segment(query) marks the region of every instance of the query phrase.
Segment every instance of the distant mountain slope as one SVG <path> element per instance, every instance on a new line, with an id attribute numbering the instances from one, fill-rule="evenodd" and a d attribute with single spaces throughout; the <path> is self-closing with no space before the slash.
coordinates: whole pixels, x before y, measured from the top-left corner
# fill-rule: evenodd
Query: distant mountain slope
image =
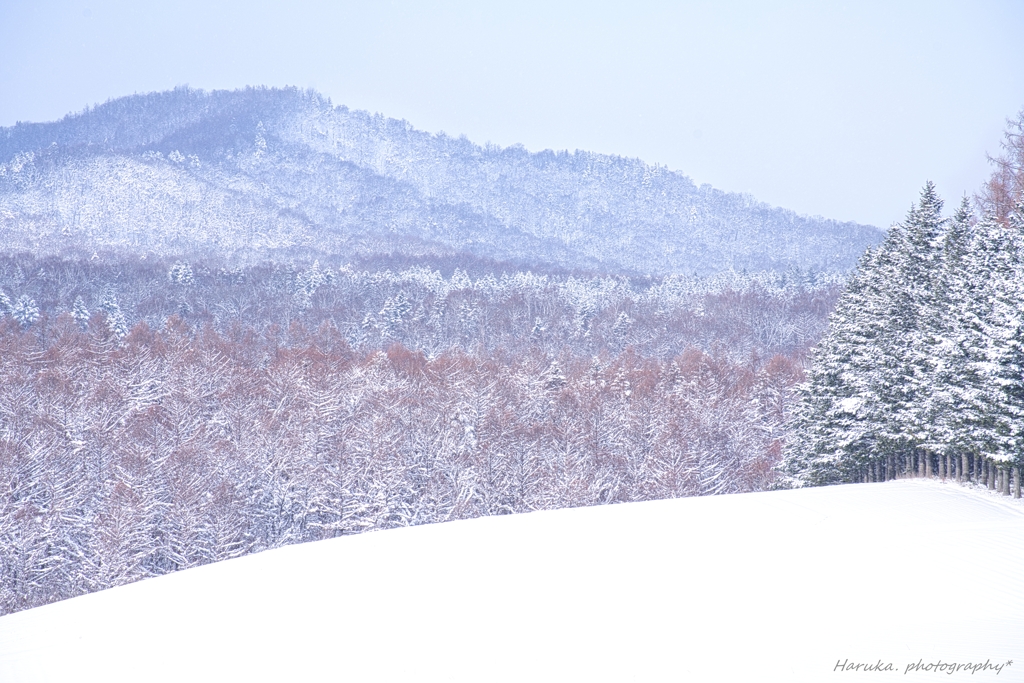
<path id="1" fill-rule="evenodd" d="M 797 267 L 843 271 L 884 234 L 874 227 L 799 216 L 740 195 L 696 186 L 684 175 L 639 160 L 582 152 L 528 152 L 520 146 L 502 148 L 414 130 L 408 123 L 332 105 L 317 93 L 274 89 L 205 92 L 184 89 L 122 98 L 53 123 L 21 124 L 0 130 L 0 226 L 8 247 L 50 252 L 70 248 L 118 248 L 173 253 L 207 250 L 249 259 L 278 255 L 466 252 L 483 257 L 568 267 L 657 274 Z"/>

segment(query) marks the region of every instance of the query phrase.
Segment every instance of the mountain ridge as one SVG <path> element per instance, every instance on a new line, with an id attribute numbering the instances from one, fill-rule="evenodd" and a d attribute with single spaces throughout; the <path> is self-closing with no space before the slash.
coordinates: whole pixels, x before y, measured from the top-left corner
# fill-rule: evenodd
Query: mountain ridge
<path id="1" fill-rule="evenodd" d="M 577 150 L 530 152 L 520 145 L 501 147 L 417 130 L 408 122 L 338 106 L 311 90 L 258 88 L 209 92 L 180 88 L 170 91 L 119 98 L 51 123 L 21 123 L 0 130 L 0 223 L 13 247 L 53 253 L 69 245 L 178 253 L 207 250 L 243 259 L 343 254 L 463 252 L 492 259 L 635 274 L 712 273 L 728 270 L 806 269 L 846 271 L 866 248 L 885 234 L 875 227 L 802 216 L 758 202 L 752 197 L 695 185 L 686 175 L 638 160 Z"/>

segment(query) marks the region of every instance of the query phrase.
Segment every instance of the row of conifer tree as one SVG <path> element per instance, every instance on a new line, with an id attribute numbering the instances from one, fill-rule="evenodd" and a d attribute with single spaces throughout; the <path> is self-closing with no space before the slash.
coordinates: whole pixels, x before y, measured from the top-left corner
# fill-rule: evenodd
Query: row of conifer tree
<path id="1" fill-rule="evenodd" d="M 989 216 L 976 221 L 966 197 L 952 217 L 942 217 L 943 204 L 930 182 L 904 222 L 893 226 L 883 244 L 865 254 L 833 314 L 827 333 L 816 349 L 792 419 L 792 435 L 783 466 L 791 484 L 807 485 L 886 480 L 909 476 L 940 476 L 973 481 L 1019 497 L 1024 446 L 1024 203 L 1019 202 L 1006 219 Z"/>

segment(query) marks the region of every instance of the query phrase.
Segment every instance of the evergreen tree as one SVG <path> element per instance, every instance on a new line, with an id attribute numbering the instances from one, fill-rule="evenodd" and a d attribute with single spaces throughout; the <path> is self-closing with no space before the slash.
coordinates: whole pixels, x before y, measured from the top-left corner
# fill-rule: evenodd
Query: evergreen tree
<path id="1" fill-rule="evenodd" d="M 190 265 L 186 263 L 177 262 L 169 269 L 168 276 L 170 282 L 183 286 L 190 286 L 194 284 L 194 274 Z"/>
<path id="2" fill-rule="evenodd" d="M 999 407 L 993 421 L 993 427 L 997 437 L 997 447 L 993 449 L 994 459 L 1020 467 L 1024 462 L 1024 383 L 1024 321 L 1018 321 L 1014 334 L 1008 341 L 1006 352 L 997 372 Z"/>
<path id="3" fill-rule="evenodd" d="M 1016 295 L 1019 266 L 1019 235 L 1007 229 L 991 218 L 985 218 L 974 227 L 974 238 L 967 259 L 970 274 L 968 307 L 959 313 L 962 319 L 961 340 L 968 356 L 964 374 L 966 382 L 965 403 L 961 408 L 959 436 L 976 452 L 993 454 L 999 450 L 1001 439 L 998 424 L 1004 398 L 1000 386 L 1000 368 L 1011 353 L 1011 342 L 1017 326 Z"/>
<path id="4" fill-rule="evenodd" d="M 87 329 L 88 323 L 90 316 L 89 312 L 85 305 L 84 301 L 80 295 L 75 299 L 71 313 L 72 317 L 79 325 L 83 330 Z"/>
<path id="5" fill-rule="evenodd" d="M 1012 227 L 1005 227 L 990 217 L 979 224 L 978 233 L 985 241 L 975 250 L 985 268 L 981 282 L 981 299 L 973 309 L 979 316 L 978 324 L 984 352 L 977 361 L 974 372 L 984 379 L 980 396 L 984 419 L 976 427 L 991 459 L 1000 462 L 1012 461 L 1019 451 L 1016 434 L 1019 430 L 1021 404 L 1018 385 L 1021 381 L 1021 327 L 1024 323 L 1020 303 L 1024 294 L 1024 268 L 1021 263 L 1024 252 L 1024 234 Z"/>
<path id="6" fill-rule="evenodd" d="M 900 373 L 906 382 L 907 402 L 904 413 L 896 418 L 899 422 L 896 431 L 903 432 L 902 442 L 932 453 L 939 446 L 933 424 L 933 387 L 937 369 L 936 358 L 942 343 L 942 314 L 940 292 L 943 239 L 947 224 L 941 215 L 943 203 L 937 194 L 933 183 L 927 182 L 918 205 L 907 219 L 907 251 L 902 269 L 902 279 L 894 282 L 904 313 L 901 323 L 905 333 L 894 341 L 898 348 Z"/>
<path id="7" fill-rule="evenodd" d="M 939 452 L 961 457 L 972 451 L 972 445 L 963 440 L 964 415 L 970 411 L 980 381 L 970 373 L 978 347 L 977 335 L 969 334 L 971 323 L 967 317 L 970 313 L 977 283 L 973 282 L 968 255 L 975 240 L 972 222 L 973 217 L 969 200 L 965 197 L 951 220 L 943 241 L 941 265 L 932 302 L 934 309 L 933 318 L 938 329 L 937 342 L 933 350 L 934 367 L 931 397 L 924 416 L 931 425 L 932 446 Z"/>
<path id="8" fill-rule="evenodd" d="M 1017 324 L 1006 359 L 1002 376 L 1005 383 L 1003 388 L 1008 417 L 1013 420 L 1009 430 L 1009 447 L 1006 459 L 1011 462 L 1016 471 L 1016 485 L 1019 490 L 1021 483 L 1021 469 L 1024 465 L 1024 312 L 1019 305 L 1014 310 Z M 1017 254 L 1017 275 L 1012 281 L 1016 286 L 1011 301 L 1018 302 L 1024 301 L 1024 245 L 1021 240 L 1024 235 L 1024 194 L 1022 194 L 1008 217 L 1009 227 L 1018 245 Z"/>
<path id="9" fill-rule="evenodd" d="M 624 343 L 627 335 L 633 323 L 633 321 L 625 311 L 619 312 L 619 314 L 615 322 L 612 327 L 612 332 L 615 339 L 620 343 Z"/>
<path id="10" fill-rule="evenodd" d="M 557 360 L 553 360 L 541 375 L 541 381 L 545 389 L 554 390 L 562 388 L 566 383 L 566 378 Z"/>
<path id="11" fill-rule="evenodd" d="M 303 297 L 307 300 L 311 298 L 322 285 L 327 284 L 333 281 L 333 273 L 329 270 L 321 270 L 318 261 L 315 261 L 310 268 L 302 272 L 297 276 L 296 281 L 297 294 Z"/>
<path id="12" fill-rule="evenodd" d="M 834 483 L 842 480 L 856 454 L 866 457 L 875 446 L 875 439 L 866 416 L 874 400 L 868 383 L 870 360 L 862 355 L 870 347 L 880 328 L 874 320 L 878 302 L 875 284 L 879 254 L 868 251 L 862 259 L 843 296 L 838 302 L 827 333 L 814 351 L 808 379 L 798 390 L 798 400 L 792 425 L 794 434 L 799 436 L 788 451 L 785 469 L 793 481 L 819 485 Z"/>
<path id="13" fill-rule="evenodd" d="M 11 315 L 20 325 L 25 330 L 39 319 L 40 312 L 36 302 L 27 295 L 20 296 L 11 309 Z"/>
<path id="14" fill-rule="evenodd" d="M 112 291 L 108 291 L 101 302 L 100 309 L 105 313 L 107 326 L 111 332 L 116 338 L 121 339 L 128 335 L 129 329 L 126 318 L 120 308 L 116 296 Z"/>
<path id="15" fill-rule="evenodd" d="M 390 297 L 385 303 L 383 308 L 378 314 L 381 331 L 387 334 L 392 334 L 397 331 L 405 318 L 411 310 L 411 305 L 403 292 L 400 292 L 393 297 Z"/>

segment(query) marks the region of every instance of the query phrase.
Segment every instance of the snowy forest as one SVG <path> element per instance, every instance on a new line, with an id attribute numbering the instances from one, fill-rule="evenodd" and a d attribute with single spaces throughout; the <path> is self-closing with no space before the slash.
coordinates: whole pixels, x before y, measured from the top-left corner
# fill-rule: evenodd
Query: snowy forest
<path id="1" fill-rule="evenodd" d="M 571 276 L 517 271 L 499 274 L 454 266 L 447 274 L 421 265 L 387 268 L 386 264 L 222 267 L 215 264 L 20 256 L 0 260 L 0 478 L 8 488 L 0 500 L 0 604 L 6 613 L 142 578 L 286 544 L 391 527 L 551 508 L 759 490 L 771 485 L 782 445 L 786 401 L 842 287 L 841 277 L 800 273 L 640 279 Z"/>
<path id="2" fill-rule="evenodd" d="M 976 220 L 967 197 L 950 217 L 942 217 L 943 204 L 930 182 L 904 222 L 891 227 L 885 241 L 863 257 L 831 317 L 827 334 L 815 350 L 807 383 L 801 386 L 784 466 L 792 485 L 886 480 L 907 476 L 936 476 L 974 482 L 1019 498 L 1024 454 L 1024 111 L 1007 129 L 1003 155 L 993 160 L 995 171 L 977 199 L 983 218 Z"/>

